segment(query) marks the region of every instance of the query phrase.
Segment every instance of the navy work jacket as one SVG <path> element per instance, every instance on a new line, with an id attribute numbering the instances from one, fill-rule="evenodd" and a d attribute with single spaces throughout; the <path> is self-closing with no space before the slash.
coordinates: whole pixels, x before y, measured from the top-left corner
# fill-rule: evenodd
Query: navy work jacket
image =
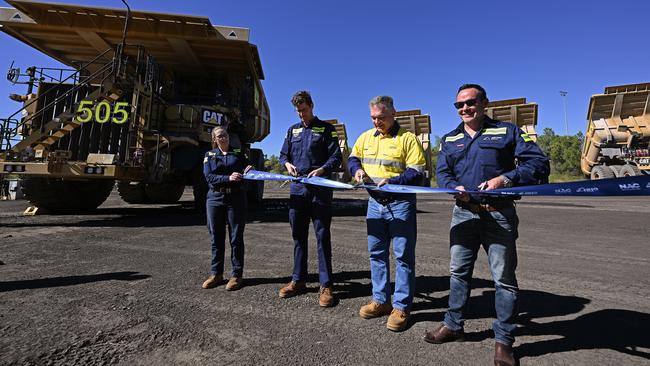
<path id="1" fill-rule="evenodd" d="M 483 182 L 501 175 L 510 179 L 514 186 L 530 185 L 547 182 L 550 171 L 549 159 L 538 146 L 527 134 L 514 124 L 490 119 L 486 115 L 481 128 L 472 139 L 465 131 L 463 123 L 442 138 L 436 171 L 438 186 L 442 188 L 449 188 L 453 189 L 459 186 L 464 186 L 466 190 L 475 190 Z"/>
<path id="2" fill-rule="evenodd" d="M 233 172 L 238 172 L 243 174 L 244 169 L 249 165 L 249 161 L 245 154 L 239 149 L 230 148 L 227 154 L 223 155 L 221 150 L 215 148 L 205 154 L 203 165 L 203 170 L 207 183 L 211 189 L 220 188 L 228 188 L 241 187 L 243 184 L 243 180 L 238 182 L 232 182 L 228 179 Z"/>
<path id="3" fill-rule="evenodd" d="M 337 133 L 332 125 L 319 119 L 315 116 L 307 127 L 301 123 L 297 123 L 291 126 L 288 130 L 279 157 L 280 164 L 284 167 L 287 162 L 293 164 L 297 169 L 299 176 L 305 176 L 311 171 L 322 167 L 325 171 L 324 176 L 328 175 L 333 171 L 339 168 L 342 159 L 338 143 Z"/>

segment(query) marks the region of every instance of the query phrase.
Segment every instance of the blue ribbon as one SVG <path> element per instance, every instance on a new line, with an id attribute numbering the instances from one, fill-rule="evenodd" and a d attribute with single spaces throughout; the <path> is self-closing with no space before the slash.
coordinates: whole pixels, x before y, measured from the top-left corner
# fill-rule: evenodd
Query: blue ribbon
<path id="1" fill-rule="evenodd" d="M 250 180 L 259 180 L 282 181 L 288 181 L 319 186 L 337 189 L 354 189 L 352 185 L 315 176 L 311 177 L 295 177 L 276 173 L 264 172 L 253 170 L 249 170 L 243 177 Z"/>
<path id="2" fill-rule="evenodd" d="M 464 192 L 474 194 L 496 196 L 635 196 L 650 195 L 650 175 L 594 180 L 586 180 L 571 182 L 526 186 L 489 190 L 469 190 Z M 417 193 L 424 194 L 457 193 L 461 191 L 453 189 L 402 185 L 386 184 L 380 187 L 373 185 L 364 184 L 355 186 L 319 177 L 294 177 L 280 174 L 251 170 L 244 175 L 244 179 L 259 180 L 289 181 L 326 187 L 336 189 L 345 189 L 362 188 L 390 193 L 405 193 L 410 194 Z"/>
<path id="3" fill-rule="evenodd" d="M 365 188 L 370 190 L 391 193 L 411 193 L 409 194 L 418 193 L 456 193 L 461 192 L 455 189 L 439 188 L 435 188 L 419 186 L 398 185 L 392 184 L 386 184 L 380 187 L 373 185 L 363 184 L 355 186 L 357 188 Z"/>
<path id="4" fill-rule="evenodd" d="M 280 181 L 293 181 L 297 178 L 291 176 L 268 172 L 259 171 L 251 169 L 246 173 L 243 176 L 244 179 L 253 180 L 259 180 Z"/>
<path id="5" fill-rule="evenodd" d="M 650 175 L 643 175 L 627 177 L 593 180 L 587 180 L 563 183 L 559 183 L 517 187 L 484 191 L 475 191 L 471 192 L 485 195 L 508 196 L 635 196 L 650 195 Z"/>
<path id="6" fill-rule="evenodd" d="M 348 184 L 316 176 L 305 178 L 297 178 L 300 183 L 315 185 L 336 189 L 353 189 L 355 186 Z"/>

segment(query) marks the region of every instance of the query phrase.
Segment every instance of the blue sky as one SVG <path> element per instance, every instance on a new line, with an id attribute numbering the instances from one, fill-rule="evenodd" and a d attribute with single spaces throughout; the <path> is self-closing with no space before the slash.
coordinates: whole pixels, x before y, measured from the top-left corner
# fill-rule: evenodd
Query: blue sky
<path id="1" fill-rule="evenodd" d="M 271 110 L 271 135 L 258 145 L 268 154 L 278 154 L 286 128 L 297 120 L 289 99 L 296 90 L 310 90 L 314 98 L 316 115 L 323 119 L 336 118 L 346 124 L 351 146 L 361 132 L 371 127 L 367 105 L 369 99 L 378 94 L 393 95 L 397 109 L 419 109 L 432 116 L 432 135 L 443 135 L 460 122 L 452 105 L 458 85 L 470 82 L 483 84 L 492 100 L 524 97 L 539 104 L 538 132 L 549 126 L 562 135 L 565 131 L 561 89 L 566 91 L 569 134 L 584 131 L 590 95 L 603 92 L 605 86 L 633 83 L 649 82 L 650 49 L 648 40 L 647 15 L 650 11 L 650 1 L 492 1 L 343 1 L 339 0 L 321 1 L 144 1 L 130 0 L 133 9 L 209 16 L 211 23 L 251 28 L 251 42 L 258 45 L 266 79 L 263 84 Z M 56 66 L 56 62 L 1 32 L 0 69 L 6 70 L 13 59 L 23 69 L 29 65 Z M 7 116 L 19 106 L 4 96 L 12 92 L 24 92 L 24 88 L 0 80 L 0 115 Z M 115 7 L 123 7 L 119 0 L 99 1 L 93 0 L 77 1 L 59 0 L 59 2 Z"/>

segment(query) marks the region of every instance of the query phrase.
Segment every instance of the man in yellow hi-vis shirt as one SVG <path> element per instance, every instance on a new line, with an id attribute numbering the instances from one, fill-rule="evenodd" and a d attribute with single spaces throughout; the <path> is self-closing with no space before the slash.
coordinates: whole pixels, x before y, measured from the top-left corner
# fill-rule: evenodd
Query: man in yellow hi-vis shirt
<path id="1" fill-rule="evenodd" d="M 370 260 L 373 300 L 359 310 L 360 316 L 367 319 L 390 314 L 386 326 L 393 331 L 401 331 L 406 327 L 413 298 L 415 282 L 416 208 L 416 194 L 393 194 L 369 190 L 370 195 L 367 214 L 368 248 Z M 425 160 L 421 145 L 414 134 L 400 127 L 395 120 L 395 111 L 392 98 L 388 96 L 378 96 L 369 101 L 370 113 L 374 126 L 359 137 L 354 146 L 348 162 L 350 172 L 358 183 L 376 183 L 379 187 L 385 184 L 420 185 L 423 178 Z M 392 241 L 396 264 L 395 289 L 391 299 L 389 267 L 389 247 Z"/>

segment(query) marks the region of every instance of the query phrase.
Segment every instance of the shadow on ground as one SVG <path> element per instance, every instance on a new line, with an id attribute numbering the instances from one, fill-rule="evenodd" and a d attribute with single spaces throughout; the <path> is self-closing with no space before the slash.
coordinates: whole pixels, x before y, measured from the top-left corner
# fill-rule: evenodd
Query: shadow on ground
<path id="1" fill-rule="evenodd" d="M 48 216 L 49 222 L 40 223 L 24 222 L 2 224 L 5 227 L 19 228 L 28 227 L 47 227 L 67 225 L 73 225 L 80 227 L 173 227 L 202 226 L 206 225 L 206 213 L 194 210 L 192 200 L 173 205 L 150 207 L 139 205 L 120 207 L 99 208 L 83 215 L 79 214 L 52 215 Z M 288 199 L 273 199 L 265 199 L 263 204 L 257 206 L 251 205 L 247 211 L 247 222 L 288 222 Z M 359 199 L 334 199 L 332 209 L 334 217 L 355 216 L 365 216 L 367 207 L 367 200 Z M 32 221 L 27 217 L 18 219 L 22 221 Z M 89 216 L 99 216 L 96 218 L 89 218 Z"/>
<path id="2" fill-rule="evenodd" d="M 546 354 L 581 350 L 608 349 L 650 360 L 650 338 L 646 332 L 650 327 L 650 314 L 621 309 L 605 309 L 584 314 L 571 320 L 554 321 L 545 323 L 538 323 L 530 319 L 521 328 L 518 334 L 535 336 L 542 335 L 552 335 L 560 338 L 522 344 L 515 348 L 519 358 L 540 356 Z"/>
<path id="3" fill-rule="evenodd" d="M 148 275 L 138 274 L 138 272 L 114 272 L 110 273 L 104 273 L 91 275 L 69 276 L 44 278 L 29 280 L 5 281 L 0 281 L 0 292 L 4 292 L 28 289 L 38 289 L 56 287 L 72 286 L 77 285 L 95 282 L 116 280 L 121 281 L 133 281 L 145 279 L 151 277 Z"/>

